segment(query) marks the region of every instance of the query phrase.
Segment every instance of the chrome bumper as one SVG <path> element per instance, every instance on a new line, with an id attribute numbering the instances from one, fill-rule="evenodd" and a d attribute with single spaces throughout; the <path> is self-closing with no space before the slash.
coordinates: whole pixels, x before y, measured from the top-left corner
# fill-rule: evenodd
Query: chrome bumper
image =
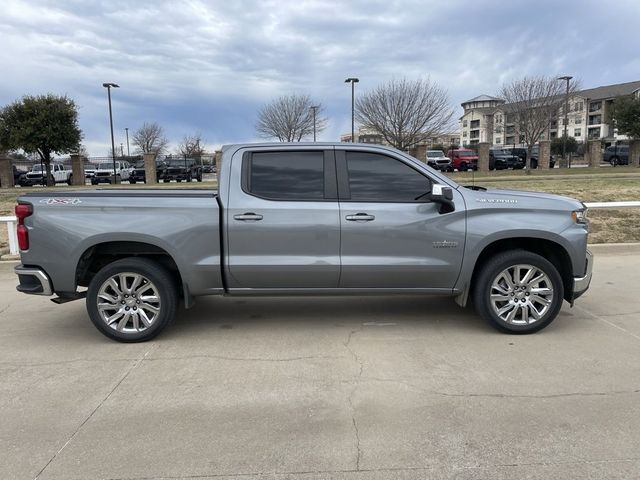
<path id="1" fill-rule="evenodd" d="M 22 293 L 48 296 L 53 295 L 53 292 L 50 280 L 46 273 L 37 268 L 25 267 L 19 264 L 14 270 L 19 279 L 19 285 L 15 288 Z"/>
<path id="2" fill-rule="evenodd" d="M 574 300 L 583 294 L 589 287 L 592 277 L 593 259 L 593 255 L 588 249 L 586 252 L 586 264 L 585 275 L 582 277 L 574 277 L 573 292 L 573 298 Z"/>

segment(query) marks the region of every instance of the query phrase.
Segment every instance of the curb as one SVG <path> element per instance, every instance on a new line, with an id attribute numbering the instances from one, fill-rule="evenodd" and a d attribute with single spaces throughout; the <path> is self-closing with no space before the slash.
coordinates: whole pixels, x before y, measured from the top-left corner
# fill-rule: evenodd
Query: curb
<path id="1" fill-rule="evenodd" d="M 640 253 L 640 243 L 605 243 L 601 244 L 589 244 L 588 248 L 592 253 L 607 254 L 629 254 Z"/>

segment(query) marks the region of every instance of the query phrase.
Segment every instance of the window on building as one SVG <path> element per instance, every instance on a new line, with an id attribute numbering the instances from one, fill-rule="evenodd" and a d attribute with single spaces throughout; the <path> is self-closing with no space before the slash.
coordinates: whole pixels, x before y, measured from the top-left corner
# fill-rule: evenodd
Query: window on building
<path id="1" fill-rule="evenodd" d="M 580 137 L 581 135 L 581 128 L 574 128 L 574 137 Z"/>
<path id="2" fill-rule="evenodd" d="M 480 124 L 480 120 L 472 120 L 470 123 L 470 128 L 474 129 L 479 128 Z"/>
<path id="3" fill-rule="evenodd" d="M 500 114 L 496 114 L 495 117 L 495 121 L 497 124 L 502 123 L 502 115 Z"/>
<path id="4" fill-rule="evenodd" d="M 549 138 L 552 139 L 553 139 L 557 138 L 557 132 L 553 131 L 551 133 L 550 131 Z"/>
<path id="5" fill-rule="evenodd" d="M 415 198 L 422 195 L 431 188 L 429 179 L 411 167 L 400 161 L 385 155 L 363 152 L 346 152 L 346 157 L 351 201 L 362 202 L 416 202 Z M 423 196 L 421 202 L 425 201 Z"/>
<path id="6" fill-rule="evenodd" d="M 582 122 L 582 117 L 577 117 L 574 119 L 574 123 L 577 124 L 581 124 Z"/>
<path id="7" fill-rule="evenodd" d="M 602 123 L 602 115 L 590 115 L 589 118 L 589 125 L 597 125 Z"/>
<path id="8" fill-rule="evenodd" d="M 324 200 L 324 155 L 322 151 L 302 151 L 300 152 L 271 152 L 255 153 L 248 159 L 243 162 L 243 188 L 251 194 L 264 198 L 276 200 Z"/>
<path id="9" fill-rule="evenodd" d="M 555 120 L 551 120 L 550 125 L 551 128 L 557 128 L 558 123 L 557 120 L 553 119 Z"/>
<path id="10" fill-rule="evenodd" d="M 502 142 L 502 141 L 501 137 L 496 137 L 496 142 L 494 143 L 499 144 L 503 143 Z"/>
<path id="11" fill-rule="evenodd" d="M 467 131 L 463 131 L 463 137 L 467 137 Z"/>
<path id="12" fill-rule="evenodd" d="M 515 142 L 515 137 L 506 137 L 505 139 L 505 143 L 508 144 L 514 144 Z"/>
<path id="13" fill-rule="evenodd" d="M 593 128 L 589 128 L 588 131 L 588 138 L 591 139 L 598 139 L 600 138 L 601 128 L 599 127 L 595 127 Z"/>
<path id="14" fill-rule="evenodd" d="M 600 110 L 602 107 L 602 102 L 600 101 L 596 101 L 598 102 L 591 102 L 589 106 L 589 110 L 590 112 L 594 112 Z"/>
<path id="15" fill-rule="evenodd" d="M 582 111 L 583 109 L 583 102 L 581 101 L 574 103 L 574 111 Z"/>
<path id="16" fill-rule="evenodd" d="M 466 121 L 468 120 L 463 120 L 463 127 L 467 127 L 468 122 Z"/>

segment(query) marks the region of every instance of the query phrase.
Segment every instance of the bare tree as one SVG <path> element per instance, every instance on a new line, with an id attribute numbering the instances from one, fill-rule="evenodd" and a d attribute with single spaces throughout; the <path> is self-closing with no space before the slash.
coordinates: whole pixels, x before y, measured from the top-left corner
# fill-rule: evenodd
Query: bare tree
<path id="1" fill-rule="evenodd" d="M 189 135 L 185 136 L 178 146 L 177 151 L 180 155 L 188 156 L 193 157 L 199 157 L 205 153 L 205 142 L 202 138 L 201 133 L 197 133 L 193 135 Z"/>
<path id="2" fill-rule="evenodd" d="M 498 95 L 506 101 L 502 108 L 508 116 L 513 118 L 516 126 L 516 135 L 524 139 L 527 149 L 526 169 L 530 171 L 531 153 L 533 147 L 548 129 L 553 118 L 557 117 L 559 109 L 565 100 L 566 96 L 566 83 L 559 81 L 557 77 L 551 76 L 536 76 L 517 79 L 503 85 Z M 579 86 L 577 80 L 569 83 L 569 94 L 575 92 Z"/>
<path id="3" fill-rule="evenodd" d="M 389 144 L 401 150 L 406 150 L 428 137 L 441 133 L 449 127 L 453 113 L 446 90 L 440 87 L 428 78 L 411 81 L 406 79 L 390 81 L 361 96 L 357 99 L 355 107 L 356 120 L 364 126 L 380 133 Z"/>
<path id="4" fill-rule="evenodd" d="M 323 108 L 320 103 L 314 103 L 308 95 L 293 95 L 282 96 L 261 108 L 258 114 L 256 129 L 259 135 L 266 138 L 276 138 L 282 142 L 300 141 L 304 138 L 313 134 L 314 128 L 314 116 L 311 106 L 316 107 L 315 118 L 315 132 L 322 132 L 326 127 L 327 119 L 322 116 Z"/>
<path id="5" fill-rule="evenodd" d="M 135 146 L 138 153 L 156 153 L 156 155 L 163 154 L 166 150 L 169 142 L 165 135 L 163 128 L 157 122 L 147 123 L 146 122 L 133 134 L 132 143 Z"/>

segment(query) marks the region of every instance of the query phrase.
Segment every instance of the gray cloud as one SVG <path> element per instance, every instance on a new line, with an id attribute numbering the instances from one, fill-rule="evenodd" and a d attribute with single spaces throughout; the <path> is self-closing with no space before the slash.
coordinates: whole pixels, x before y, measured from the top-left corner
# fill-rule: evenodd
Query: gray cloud
<path id="1" fill-rule="evenodd" d="M 507 2 L 488 0 L 475 2 L 453 1 L 251 1 L 129 1 L 89 2 L 78 0 L 4 0 L 0 20 L 0 64 L 5 74 L 0 75 L 0 105 L 26 94 L 51 92 L 71 95 L 79 103 L 81 123 L 91 154 L 103 155 L 108 147 L 108 122 L 103 81 L 116 81 L 122 88 L 114 92 L 114 120 L 120 137 L 125 126 L 134 129 L 145 121 L 161 122 L 175 144 L 182 136 L 199 130 L 211 145 L 256 139 L 253 127 L 257 108 L 275 96 L 293 92 L 308 93 L 326 105 L 330 123 L 321 139 L 333 140 L 350 128 L 350 89 L 342 81 L 353 74 L 361 78 L 360 92 L 391 78 L 428 76 L 447 88 L 454 105 L 481 93 L 494 94 L 503 81 L 527 74 L 569 73 L 580 78 L 585 87 L 640 79 L 635 33 L 640 15 L 636 1 L 599 2 L 595 0 L 564 2 L 546 0 Z"/>

